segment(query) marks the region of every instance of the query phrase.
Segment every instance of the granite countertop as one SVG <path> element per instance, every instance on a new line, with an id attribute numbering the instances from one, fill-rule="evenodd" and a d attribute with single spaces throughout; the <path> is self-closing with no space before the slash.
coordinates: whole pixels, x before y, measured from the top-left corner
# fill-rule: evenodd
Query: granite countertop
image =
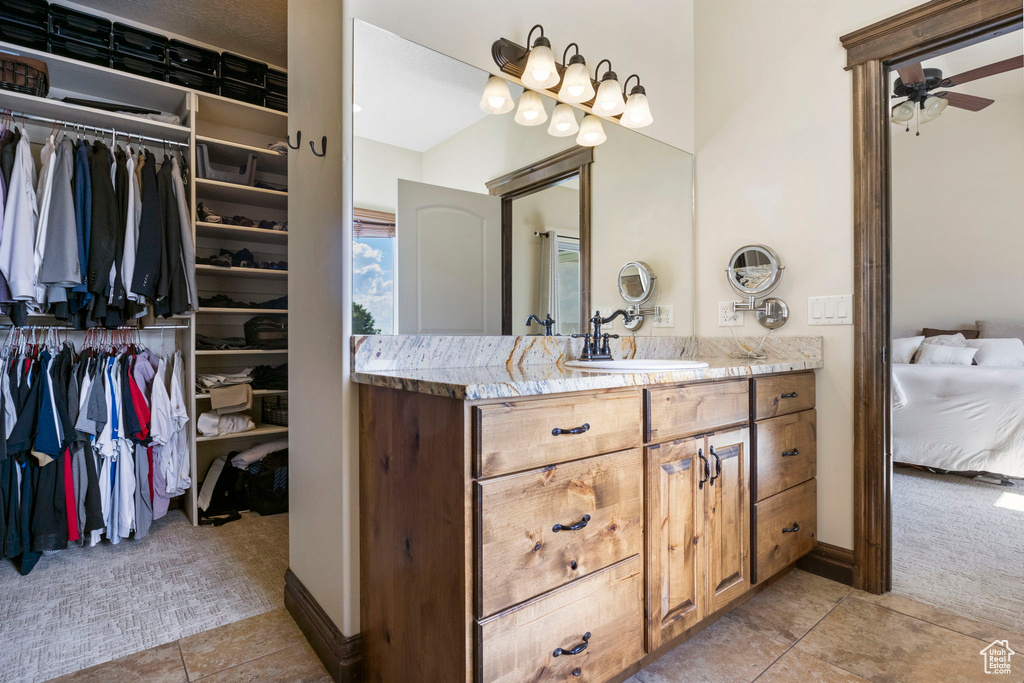
<path id="1" fill-rule="evenodd" d="M 411 391 L 464 400 L 507 398 L 634 386 L 751 376 L 823 368 L 823 361 L 819 358 L 771 358 L 764 360 L 721 357 L 697 358 L 710 363 L 708 368 L 636 373 L 609 373 L 566 368 L 561 363 L 494 366 L 396 369 L 353 372 L 352 379 L 357 383 Z"/>

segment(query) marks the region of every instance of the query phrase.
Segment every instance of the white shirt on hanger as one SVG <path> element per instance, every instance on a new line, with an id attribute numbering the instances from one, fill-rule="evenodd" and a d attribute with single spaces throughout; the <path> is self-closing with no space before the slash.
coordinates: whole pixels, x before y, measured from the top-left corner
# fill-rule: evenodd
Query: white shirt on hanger
<path id="1" fill-rule="evenodd" d="M 14 166 L 12 170 L 4 216 L 2 236 L 0 236 L 0 268 L 8 282 L 14 300 L 31 301 L 35 297 L 34 260 L 33 254 L 38 213 L 36 193 L 36 172 L 27 131 L 23 130 L 17 146 Z"/>

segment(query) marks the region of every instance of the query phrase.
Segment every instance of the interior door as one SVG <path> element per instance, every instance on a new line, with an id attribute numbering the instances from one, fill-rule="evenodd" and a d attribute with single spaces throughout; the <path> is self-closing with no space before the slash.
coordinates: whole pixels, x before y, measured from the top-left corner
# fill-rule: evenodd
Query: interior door
<path id="1" fill-rule="evenodd" d="M 648 505 L 646 522 L 648 598 L 648 651 L 652 651 L 700 621 L 705 615 L 705 552 L 702 537 L 705 529 L 704 508 L 704 491 L 708 485 L 702 481 L 708 471 L 701 457 L 704 453 L 704 441 L 702 437 L 653 446 L 646 448 Z"/>
<path id="2" fill-rule="evenodd" d="M 749 427 L 736 429 L 707 436 L 707 456 L 710 462 L 711 477 L 704 490 L 707 508 L 707 529 L 706 533 L 708 596 L 707 614 L 711 614 L 748 590 L 750 586 L 750 493 L 749 474 L 750 454 Z"/>
<path id="3" fill-rule="evenodd" d="M 502 318 L 501 286 L 501 201 L 499 197 L 399 179 L 396 221 L 396 276 L 398 334 L 500 335 Z"/>

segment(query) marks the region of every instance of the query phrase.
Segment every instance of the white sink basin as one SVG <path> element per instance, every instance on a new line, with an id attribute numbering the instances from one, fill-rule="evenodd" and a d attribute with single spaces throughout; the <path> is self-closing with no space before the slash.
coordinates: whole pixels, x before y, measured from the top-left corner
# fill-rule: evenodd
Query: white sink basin
<path id="1" fill-rule="evenodd" d="M 707 362 L 691 360 L 621 359 L 623 360 L 589 361 L 583 361 L 577 360 L 564 362 L 564 365 L 568 368 L 599 372 L 617 372 L 630 373 L 668 371 L 705 368 L 709 367 Z"/>

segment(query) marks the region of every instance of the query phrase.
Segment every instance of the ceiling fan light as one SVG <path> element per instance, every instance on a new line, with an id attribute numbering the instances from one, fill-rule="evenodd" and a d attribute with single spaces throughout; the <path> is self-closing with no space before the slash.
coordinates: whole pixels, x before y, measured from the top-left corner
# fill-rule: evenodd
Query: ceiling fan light
<path id="1" fill-rule="evenodd" d="M 585 61 L 581 55 L 573 55 L 565 71 L 558 94 L 559 99 L 565 103 L 574 104 L 586 102 L 594 97 L 595 91 Z"/>
<path id="2" fill-rule="evenodd" d="M 607 136 L 604 131 L 600 118 L 594 115 L 587 114 L 584 118 L 580 126 L 579 134 L 576 139 L 577 144 L 591 147 L 599 145 L 607 140 Z"/>
<path id="3" fill-rule="evenodd" d="M 527 90 L 521 95 L 514 121 L 520 125 L 529 126 L 535 126 L 540 125 L 547 121 L 547 114 L 544 107 L 543 98 L 536 92 Z"/>
<path id="4" fill-rule="evenodd" d="M 608 71 L 604 75 L 598 88 L 593 108 L 594 113 L 603 117 L 612 117 L 622 113 L 626 105 L 620 85 L 614 72 Z"/>
<path id="5" fill-rule="evenodd" d="M 527 60 L 522 78 L 522 82 L 528 87 L 538 89 L 550 89 L 559 83 L 560 77 L 555 62 L 554 56 L 547 38 L 541 36 L 536 40 Z"/>
<path id="6" fill-rule="evenodd" d="M 576 134 L 579 130 L 579 126 L 575 118 L 574 110 L 569 104 L 559 103 L 555 107 L 551 117 L 551 122 L 548 129 L 549 134 L 556 137 L 567 137 Z"/>
<path id="7" fill-rule="evenodd" d="M 909 122 L 913 117 L 915 112 L 915 106 L 909 99 L 900 104 L 896 105 L 892 108 L 892 117 L 891 121 L 894 123 L 900 124 Z"/>
<path id="8" fill-rule="evenodd" d="M 653 119 L 645 92 L 642 86 L 636 86 L 633 89 L 626 103 L 624 112 L 620 120 L 621 125 L 628 128 L 636 129 L 645 127 L 653 123 Z"/>
<path id="9" fill-rule="evenodd" d="M 924 101 L 923 112 L 927 114 L 930 120 L 939 116 L 948 105 L 948 101 L 942 98 L 935 96 L 930 96 Z"/>
<path id="10" fill-rule="evenodd" d="M 480 108 L 485 112 L 489 114 L 504 114 L 511 110 L 515 105 L 509 89 L 508 84 L 503 78 L 496 76 L 490 76 L 487 81 L 479 104 Z"/>

